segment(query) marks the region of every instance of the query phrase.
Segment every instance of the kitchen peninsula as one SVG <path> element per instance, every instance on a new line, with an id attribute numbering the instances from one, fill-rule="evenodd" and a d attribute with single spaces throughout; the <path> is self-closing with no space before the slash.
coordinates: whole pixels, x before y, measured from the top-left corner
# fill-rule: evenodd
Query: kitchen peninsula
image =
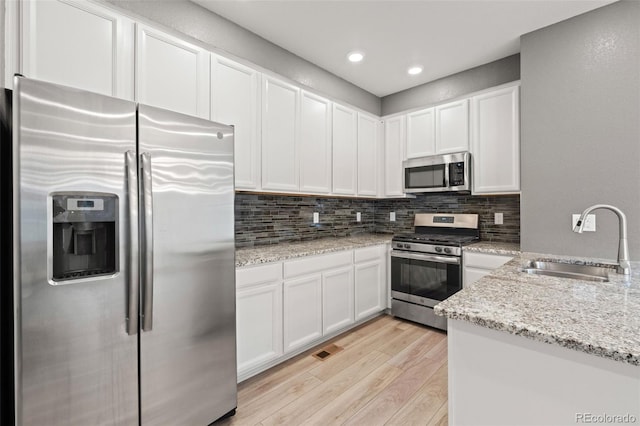
<path id="1" fill-rule="evenodd" d="M 435 307 L 435 313 L 449 318 L 449 419 L 452 424 L 539 425 L 584 423 L 591 416 L 600 416 L 609 423 L 631 423 L 640 419 L 640 282 L 640 262 L 632 263 L 632 275 L 627 278 L 613 272 L 609 274 L 609 282 L 596 282 L 527 274 L 521 271 L 523 264 L 534 259 L 545 258 L 568 263 L 589 262 L 589 260 L 529 253 L 523 253 L 500 268 Z"/>

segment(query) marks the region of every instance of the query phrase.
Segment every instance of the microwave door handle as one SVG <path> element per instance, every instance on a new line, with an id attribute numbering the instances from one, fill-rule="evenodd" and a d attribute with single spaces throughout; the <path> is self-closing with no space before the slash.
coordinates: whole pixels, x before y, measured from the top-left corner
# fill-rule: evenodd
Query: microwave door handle
<path id="1" fill-rule="evenodd" d="M 436 256 L 437 255 L 419 254 L 403 252 L 393 251 L 392 250 L 391 257 L 406 259 L 417 260 L 429 261 L 442 263 L 453 264 L 460 264 L 460 258 L 456 257 Z"/>
<path id="2" fill-rule="evenodd" d="M 444 177 L 444 188 L 449 188 L 450 184 L 449 176 L 449 172 L 450 162 L 445 162 Z"/>
<path id="3" fill-rule="evenodd" d="M 146 152 L 141 155 L 142 171 L 142 193 L 144 225 L 143 279 L 142 282 L 143 287 L 142 320 L 142 331 L 151 331 L 153 324 L 153 270 L 154 262 L 153 239 L 153 205 L 152 182 L 152 172 L 151 155 Z"/>
<path id="4" fill-rule="evenodd" d="M 134 335 L 138 333 L 138 323 L 139 283 L 138 219 L 138 189 L 137 162 L 135 151 L 126 151 L 127 194 L 128 216 L 128 243 L 129 241 L 127 288 L 128 292 L 127 299 L 126 330 L 128 335 Z"/>

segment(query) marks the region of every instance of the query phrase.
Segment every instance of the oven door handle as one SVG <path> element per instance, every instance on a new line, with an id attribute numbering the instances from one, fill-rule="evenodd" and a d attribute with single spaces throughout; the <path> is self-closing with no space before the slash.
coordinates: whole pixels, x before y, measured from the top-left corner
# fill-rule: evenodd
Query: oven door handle
<path id="1" fill-rule="evenodd" d="M 391 253 L 391 257 L 416 260 L 430 261 L 435 262 L 451 264 L 460 264 L 460 257 L 451 257 L 439 256 L 424 254 L 420 254 L 410 253 L 399 251 L 393 250 Z"/>

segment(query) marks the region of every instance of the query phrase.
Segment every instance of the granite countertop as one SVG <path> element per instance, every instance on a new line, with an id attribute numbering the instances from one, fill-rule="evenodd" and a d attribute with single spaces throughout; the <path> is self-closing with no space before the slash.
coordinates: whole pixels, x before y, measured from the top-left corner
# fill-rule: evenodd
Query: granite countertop
<path id="1" fill-rule="evenodd" d="M 436 314 L 453 319 L 463 320 L 485 327 L 572 349 L 634 365 L 640 365 L 640 262 L 631 262 L 632 272 L 630 278 L 613 272 L 609 274 L 609 282 L 602 283 L 539 275 L 529 275 L 519 270 L 529 260 L 543 258 L 560 260 L 568 263 L 611 264 L 611 261 L 529 253 L 522 253 L 495 271 L 454 295 L 434 308 Z"/>
<path id="2" fill-rule="evenodd" d="M 479 241 L 479 242 L 470 244 L 463 247 L 463 252 L 476 252 L 480 253 L 501 255 L 508 256 L 516 256 L 520 254 L 520 245 L 517 243 L 491 242 Z"/>
<path id="3" fill-rule="evenodd" d="M 300 242 L 283 243 L 244 248 L 240 248 L 236 250 L 236 267 L 240 267 L 287 260 L 289 259 L 357 248 L 387 243 L 391 241 L 392 234 L 360 234 L 347 237 L 343 237 L 325 238 Z"/>

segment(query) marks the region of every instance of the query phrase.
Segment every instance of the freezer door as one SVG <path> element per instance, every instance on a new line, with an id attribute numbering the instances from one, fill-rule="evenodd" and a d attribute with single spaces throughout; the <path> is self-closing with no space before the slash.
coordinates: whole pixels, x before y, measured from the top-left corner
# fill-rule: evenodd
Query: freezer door
<path id="1" fill-rule="evenodd" d="M 139 104 L 138 111 L 139 133 L 138 141 L 142 167 L 141 176 L 142 259 L 141 304 L 140 364 L 141 372 L 141 420 L 143 425 L 207 425 L 236 407 L 235 281 L 233 155 L 233 128 L 216 123 Z"/>
<path id="2" fill-rule="evenodd" d="M 135 264 L 137 251 L 124 245 L 131 239 L 137 243 L 137 217 L 129 221 L 128 210 L 137 209 L 137 186 L 135 174 L 136 120 L 134 103 L 43 82 L 17 77 L 14 83 L 14 161 L 15 259 L 14 294 L 16 302 L 15 325 L 17 340 L 16 357 L 17 425 L 138 425 L 137 349 L 136 314 L 130 324 L 126 319 L 137 300 L 128 298 L 130 285 L 137 286 Z M 127 151 L 134 153 L 132 169 L 126 168 Z"/>

